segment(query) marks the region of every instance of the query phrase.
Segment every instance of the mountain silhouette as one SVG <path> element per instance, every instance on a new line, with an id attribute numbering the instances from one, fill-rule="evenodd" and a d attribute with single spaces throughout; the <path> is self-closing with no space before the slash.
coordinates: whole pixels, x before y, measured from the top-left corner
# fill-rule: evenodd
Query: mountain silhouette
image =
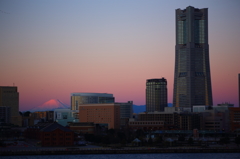
<path id="1" fill-rule="evenodd" d="M 57 99 L 52 99 L 48 101 L 43 104 L 29 110 L 30 112 L 43 111 L 53 111 L 55 109 L 69 109 L 70 107 L 69 105 L 65 104 L 64 103 Z"/>
<path id="2" fill-rule="evenodd" d="M 133 112 L 138 114 L 139 113 L 147 111 L 146 110 L 146 105 L 133 105 Z M 168 107 L 172 107 L 174 105 L 172 103 L 168 103 Z"/>

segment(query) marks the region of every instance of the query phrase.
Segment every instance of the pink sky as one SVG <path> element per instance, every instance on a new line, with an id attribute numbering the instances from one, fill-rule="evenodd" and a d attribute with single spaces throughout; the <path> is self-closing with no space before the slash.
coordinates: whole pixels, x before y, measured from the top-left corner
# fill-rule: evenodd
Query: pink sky
<path id="1" fill-rule="evenodd" d="M 0 36 L 0 86 L 9 86 L 16 85 L 20 94 L 20 111 L 26 110 L 38 106 L 51 99 L 58 99 L 65 103 L 70 105 L 70 93 L 79 92 L 113 93 L 117 102 L 133 101 L 137 105 L 145 105 L 145 79 L 166 77 L 168 84 L 168 102 L 172 103 L 175 49 L 175 9 L 183 9 L 190 5 L 199 8 L 209 8 L 209 35 L 210 57 L 213 97 L 214 105 L 224 102 L 230 102 L 238 106 L 238 73 L 240 73 L 240 30 L 240 22 L 237 17 L 240 13 L 240 1 L 182 1 L 171 0 L 166 2 L 162 1 L 120 1 L 116 2 L 110 1 L 57 1 L 8 1 L 2 0 L 0 4 Z"/>

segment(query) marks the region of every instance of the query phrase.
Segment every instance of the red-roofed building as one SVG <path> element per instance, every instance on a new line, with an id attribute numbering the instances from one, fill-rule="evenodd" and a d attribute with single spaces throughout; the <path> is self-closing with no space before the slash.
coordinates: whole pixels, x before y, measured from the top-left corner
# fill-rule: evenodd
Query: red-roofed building
<path id="1" fill-rule="evenodd" d="M 55 122 L 53 123 L 48 123 L 44 125 L 42 125 L 36 124 L 35 126 L 31 127 L 26 130 L 25 135 L 26 137 L 36 139 L 41 141 L 41 145 L 44 147 L 47 146 L 51 147 L 52 146 L 73 146 L 74 144 L 74 132 L 71 130 Z"/>

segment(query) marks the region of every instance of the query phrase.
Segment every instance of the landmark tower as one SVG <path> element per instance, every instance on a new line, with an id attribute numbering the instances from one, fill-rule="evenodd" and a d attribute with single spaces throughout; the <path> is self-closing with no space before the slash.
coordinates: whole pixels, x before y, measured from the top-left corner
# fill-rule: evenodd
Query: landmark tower
<path id="1" fill-rule="evenodd" d="M 174 86 L 173 101 L 173 106 L 176 107 L 191 109 L 193 105 L 205 105 L 212 106 L 212 95 L 211 82 L 210 71 L 209 56 L 208 33 L 208 8 L 201 9 L 195 8 L 190 6 L 185 9 L 181 10 L 182 9 L 176 9 L 176 35 L 175 58 Z"/>

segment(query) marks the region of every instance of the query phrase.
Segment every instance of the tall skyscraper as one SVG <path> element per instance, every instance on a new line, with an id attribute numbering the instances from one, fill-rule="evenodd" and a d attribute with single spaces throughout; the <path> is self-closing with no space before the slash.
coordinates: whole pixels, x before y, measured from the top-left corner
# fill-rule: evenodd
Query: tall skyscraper
<path id="1" fill-rule="evenodd" d="M 164 111 L 164 107 L 167 107 L 167 80 L 164 78 L 160 78 L 162 79 L 148 79 L 146 82 L 146 111 L 149 112 L 160 111 Z"/>
<path id="2" fill-rule="evenodd" d="M 210 71 L 209 56 L 208 33 L 208 8 L 201 9 L 195 8 L 190 6 L 185 9 L 181 10 L 182 9 L 176 9 L 176 35 L 175 58 L 174 86 L 173 101 L 173 106 L 183 108 L 193 109 L 192 108 L 193 105 L 212 105 L 212 95 L 211 82 Z"/>

